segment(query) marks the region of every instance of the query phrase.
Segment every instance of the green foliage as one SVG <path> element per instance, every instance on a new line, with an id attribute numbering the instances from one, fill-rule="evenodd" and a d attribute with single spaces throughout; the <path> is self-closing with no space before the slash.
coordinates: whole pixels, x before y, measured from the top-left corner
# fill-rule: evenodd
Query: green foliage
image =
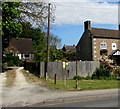
<path id="1" fill-rule="evenodd" d="M 64 58 L 68 60 L 68 61 L 75 60 L 76 59 L 76 55 L 75 52 L 63 52 L 63 54 Z"/>
<path id="2" fill-rule="evenodd" d="M 7 47 L 10 39 L 13 38 L 18 38 L 22 32 L 22 26 L 19 22 L 20 14 L 21 12 L 18 8 L 18 6 L 21 4 L 18 2 L 2 2 L 2 29 L 3 43 L 3 48 Z"/>
<path id="3" fill-rule="evenodd" d="M 73 77 L 73 80 L 81 80 L 85 78 L 83 77 L 79 77 L 81 76 L 77 75 Z"/>
<path id="4" fill-rule="evenodd" d="M 85 78 L 86 80 L 90 80 L 91 78 L 91 76 L 89 74 L 88 72 L 88 74 Z"/>
<path id="5" fill-rule="evenodd" d="M 107 55 L 108 54 L 108 50 L 106 49 L 101 49 L 100 51 L 100 55 Z"/>
<path id="6" fill-rule="evenodd" d="M 63 51 L 61 50 L 56 49 L 56 47 L 51 47 L 50 50 L 50 61 L 57 61 L 62 59 L 63 57 Z"/>
<path id="7" fill-rule="evenodd" d="M 46 37 L 46 33 L 44 32 L 39 28 L 32 28 L 31 24 L 29 22 L 25 23 L 27 22 L 22 22 L 23 30 L 22 37 L 27 38 L 32 38 L 33 41 L 34 51 L 36 59 L 36 60 L 41 61 L 46 61 L 47 59 L 46 60 L 47 55 L 46 52 L 47 54 L 46 47 L 46 42 L 47 44 L 46 39 L 47 39 Z M 60 39 L 56 36 L 55 36 L 52 34 L 51 33 L 50 40 L 50 61 L 60 60 L 62 55 L 61 51 L 56 49 L 56 46 L 59 45 L 60 41 L 61 43 L 61 39 Z"/>
<path id="8" fill-rule="evenodd" d="M 112 76 L 112 69 L 108 67 L 107 68 L 105 63 L 103 64 L 101 63 L 99 68 L 97 68 L 95 73 L 93 74 L 91 78 L 94 79 L 113 79 L 111 78 L 115 76 Z"/>
<path id="9" fill-rule="evenodd" d="M 31 24 L 28 22 L 22 22 L 23 29 L 23 33 L 22 33 L 21 37 L 26 38 L 32 38 L 34 49 L 35 54 L 36 54 L 42 51 L 46 46 L 46 41 L 45 32 L 44 32 L 39 28 L 32 28 Z"/>
<path id="10" fill-rule="evenodd" d="M 21 60 L 20 61 L 18 56 L 12 56 L 12 54 L 8 54 L 10 55 L 3 56 L 3 57 L 2 59 L 3 63 L 7 63 L 8 66 L 15 66 L 13 65 L 18 66 L 22 66 L 23 64 L 23 63 Z"/>

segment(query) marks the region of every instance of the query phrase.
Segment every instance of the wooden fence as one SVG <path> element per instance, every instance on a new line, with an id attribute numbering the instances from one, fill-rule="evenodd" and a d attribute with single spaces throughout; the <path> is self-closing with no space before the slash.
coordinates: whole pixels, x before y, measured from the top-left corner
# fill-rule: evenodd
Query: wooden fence
<path id="1" fill-rule="evenodd" d="M 63 78 L 72 79 L 76 74 L 76 62 L 66 62 L 68 63 L 62 62 L 49 62 L 48 65 L 48 70 L 47 75 L 51 78 L 53 78 L 56 73 L 57 80 L 58 79 L 65 79 Z M 100 63 L 99 61 L 79 61 L 77 65 L 77 67 L 78 75 L 82 77 L 85 77 L 89 75 L 91 76 L 93 73 L 94 71 L 95 73 L 96 68 L 99 67 Z M 31 62 L 33 63 L 27 62 L 25 62 L 24 67 L 25 70 L 30 70 L 28 71 L 38 76 L 43 77 L 45 76 L 46 68 L 46 63 L 44 62 L 33 62 L 35 63 Z"/>

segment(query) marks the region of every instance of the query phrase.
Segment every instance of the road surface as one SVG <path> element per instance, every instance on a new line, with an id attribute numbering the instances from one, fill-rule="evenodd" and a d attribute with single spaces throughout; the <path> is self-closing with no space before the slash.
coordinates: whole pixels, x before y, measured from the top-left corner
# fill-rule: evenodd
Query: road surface
<path id="1" fill-rule="evenodd" d="M 118 107 L 118 96 L 113 97 L 105 98 L 91 100 L 87 100 L 74 102 L 66 103 L 58 104 L 54 104 L 43 106 L 46 107 Z"/>

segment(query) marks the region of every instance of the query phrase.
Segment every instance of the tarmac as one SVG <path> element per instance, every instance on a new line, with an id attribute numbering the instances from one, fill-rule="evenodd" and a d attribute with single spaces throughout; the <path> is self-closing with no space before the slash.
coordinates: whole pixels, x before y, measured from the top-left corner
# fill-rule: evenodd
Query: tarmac
<path id="1" fill-rule="evenodd" d="M 71 91 L 55 93 L 51 94 L 43 95 L 39 98 L 43 98 L 38 100 L 40 101 L 37 103 L 34 102 L 32 105 L 32 103 L 25 106 L 32 107 L 41 107 L 47 105 L 53 104 L 73 102 L 80 101 L 91 100 L 95 100 L 103 98 L 115 97 L 116 95 L 118 98 L 119 93 L 118 89 L 105 89 L 103 90 L 95 90 L 83 91 L 79 91 L 75 92 L 77 91 L 72 91 L 71 93 Z"/>

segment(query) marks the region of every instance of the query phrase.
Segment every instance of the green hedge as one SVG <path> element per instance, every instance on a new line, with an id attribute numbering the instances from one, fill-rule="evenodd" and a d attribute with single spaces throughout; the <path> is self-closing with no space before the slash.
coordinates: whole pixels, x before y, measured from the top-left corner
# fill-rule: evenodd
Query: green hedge
<path id="1" fill-rule="evenodd" d="M 12 54 L 8 54 L 8 55 L 2 57 L 2 63 L 7 63 L 8 66 L 15 66 L 13 65 L 18 66 L 23 66 L 23 61 L 19 60 L 19 57 L 17 56 L 12 56 Z"/>

